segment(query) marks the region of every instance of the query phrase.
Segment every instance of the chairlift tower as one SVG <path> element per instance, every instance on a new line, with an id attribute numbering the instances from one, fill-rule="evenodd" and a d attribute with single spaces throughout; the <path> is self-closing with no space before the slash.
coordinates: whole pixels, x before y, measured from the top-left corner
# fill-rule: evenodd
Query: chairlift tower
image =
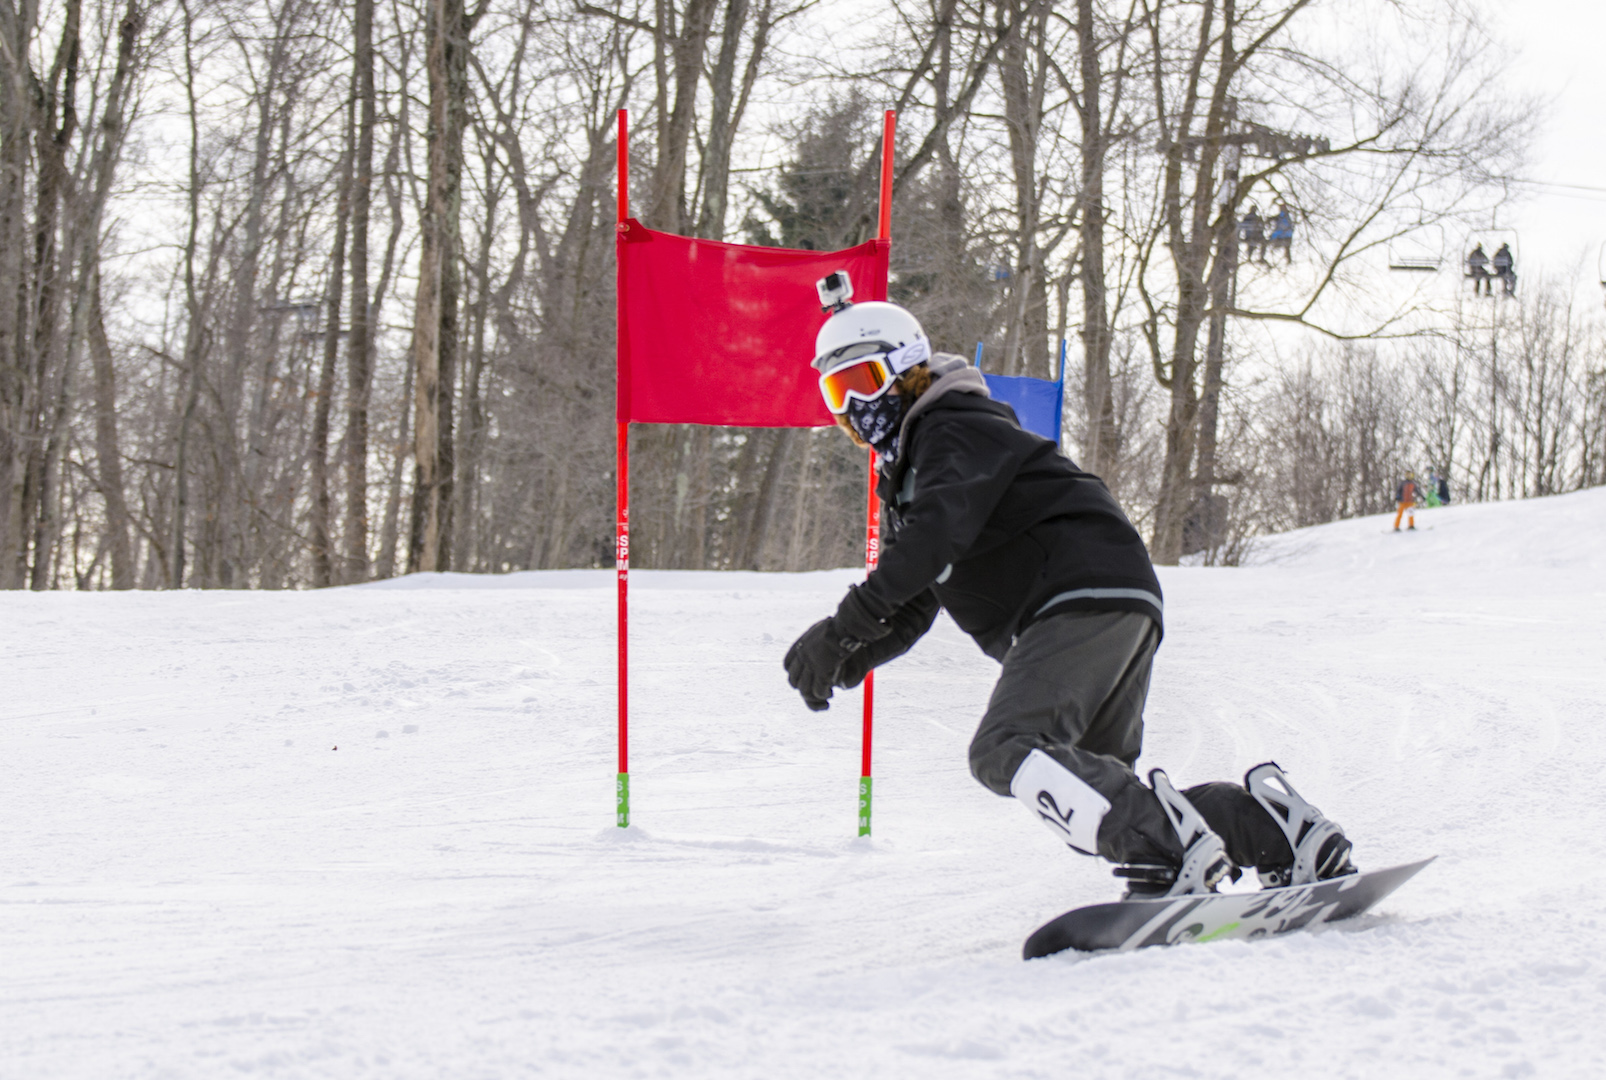
<path id="1" fill-rule="evenodd" d="M 1218 478 L 1216 474 L 1217 431 L 1228 309 L 1236 304 L 1239 239 L 1238 205 L 1241 160 L 1247 156 L 1279 161 L 1285 157 L 1302 158 L 1330 151 L 1330 141 L 1322 136 L 1283 132 L 1249 121 L 1237 123 L 1237 99 L 1228 98 L 1225 107 L 1225 131 L 1217 136 L 1191 136 L 1183 141 L 1183 153 L 1191 159 L 1196 150 L 1208 144 L 1222 146 L 1222 178 L 1216 198 L 1218 208 L 1217 261 L 1208 284 L 1211 312 L 1207 334 L 1204 376 L 1199 413 L 1198 463 L 1195 478 L 1195 495 L 1183 527 L 1182 553 L 1187 555 L 1218 546 L 1224 538 L 1227 500 L 1212 490 L 1219 483 L 1236 483 L 1237 477 Z M 1292 232 L 1280 240 L 1288 245 L 1287 258 L 1291 262 Z M 1264 236 L 1261 245 L 1273 243 L 1271 236 Z"/>

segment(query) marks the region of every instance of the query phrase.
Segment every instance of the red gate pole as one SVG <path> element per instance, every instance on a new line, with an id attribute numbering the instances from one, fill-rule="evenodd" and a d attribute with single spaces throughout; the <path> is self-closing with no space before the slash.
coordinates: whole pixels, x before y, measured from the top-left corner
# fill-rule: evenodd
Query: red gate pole
<path id="1" fill-rule="evenodd" d="M 880 193 L 878 239 L 890 240 L 893 176 L 893 148 L 896 118 L 895 110 L 887 109 L 884 116 L 883 153 Z"/>
<path id="2" fill-rule="evenodd" d="M 874 671 L 866 675 L 863 684 L 863 716 L 858 836 L 871 835 L 873 718 L 874 710 Z M 878 227 L 878 239 L 890 240 L 894 147 L 896 112 L 890 109 L 884 112 L 883 146 Z M 865 553 L 867 574 L 875 569 L 879 559 L 879 501 L 876 494 L 877 474 L 877 455 L 871 450 L 868 459 L 868 488 Z"/>
<path id="3" fill-rule="evenodd" d="M 617 307 L 616 370 L 618 402 L 616 461 L 617 490 L 616 497 L 617 671 L 617 732 L 616 825 L 622 829 L 629 826 L 628 709 L 628 580 L 629 558 L 629 423 L 625 407 L 628 403 L 627 370 L 618 362 L 626 346 L 624 330 L 624 268 L 616 263 L 617 281 Z M 629 211 L 628 180 L 628 130 L 627 111 L 621 108 L 618 112 L 617 156 L 618 172 L 618 228 L 622 234 Z"/>
<path id="4" fill-rule="evenodd" d="M 863 684 L 863 719 L 858 836 L 871 835 L 872 749 L 874 699 L 874 672 L 870 671 L 865 677 Z M 876 491 L 876 453 L 872 450 L 869 454 L 869 473 L 866 530 L 866 574 L 875 569 L 879 555 L 879 502 Z"/>

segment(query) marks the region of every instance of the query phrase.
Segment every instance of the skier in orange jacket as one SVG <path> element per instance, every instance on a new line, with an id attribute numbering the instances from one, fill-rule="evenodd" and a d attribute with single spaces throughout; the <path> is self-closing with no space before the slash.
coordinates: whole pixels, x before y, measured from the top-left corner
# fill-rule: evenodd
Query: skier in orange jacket
<path id="1" fill-rule="evenodd" d="M 1414 517 L 1414 508 L 1421 501 L 1422 493 L 1421 488 L 1415 477 L 1414 471 L 1409 471 L 1404 479 L 1398 485 L 1396 497 L 1398 506 L 1393 531 L 1400 531 L 1400 523 L 1402 516 L 1407 518 L 1409 530 L 1415 530 Z"/>

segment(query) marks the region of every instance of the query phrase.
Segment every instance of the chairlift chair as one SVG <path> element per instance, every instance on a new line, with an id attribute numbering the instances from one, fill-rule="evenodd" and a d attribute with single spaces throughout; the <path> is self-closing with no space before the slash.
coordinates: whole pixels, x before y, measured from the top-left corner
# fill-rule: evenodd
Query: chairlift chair
<path id="1" fill-rule="evenodd" d="M 1512 257 L 1510 281 L 1505 283 L 1505 295 L 1515 295 L 1516 282 L 1519 276 L 1522 263 L 1521 249 L 1517 229 L 1490 227 L 1486 228 L 1475 228 L 1469 231 L 1461 247 L 1462 256 L 1463 277 L 1473 279 L 1475 291 L 1480 281 L 1464 260 L 1480 244 L 1490 262 L 1486 277 L 1491 282 L 1504 279 L 1493 267 L 1493 261 L 1501 246 L 1508 247 Z M 1491 283 L 1488 294 L 1493 296 Z"/>
<path id="2" fill-rule="evenodd" d="M 1270 266 L 1269 251 L 1281 248 L 1285 256 L 1285 265 L 1292 264 L 1292 247 L 1299 225 L 1298 210 L 1279 199 L 1262 215 L 1255 204 L 1244 204 L 1235 227 L 1235 240 L 1245 252 L 1243 261 L 1246 265 L 1255 261 L 1254 255 L 1258 251 L 1261 265 Z M 1245 225 L 1249 211 L 1254 211 L 1259 218 L 1259 230 L 1254 236 L 1249 235 Z M 1275 207 L 1287 207 L 1290 215 L 1288 224 L 1279 230 L 1277 223 L 1278 214 Z"/>
<path id="3" fill-rule="evenodd" d="M 1444 233 L 1441 226 L 1431 225 L 1415 229 L 1390 241 L 1387 248 L 1388 270 L 1404 272 L 1437 272 L 1443 266 L 1445 243 Z"/>
<path id="4" fill-rule="evenodd" d="M 298 336 L 306 339 L 314 339 L 322 337 L 323 331 L 318 328 L 326 301 L 316 298 L 304 298 L 263 305 L 259 307 L 261 311 L 291 314 L 296 318 Z"/>

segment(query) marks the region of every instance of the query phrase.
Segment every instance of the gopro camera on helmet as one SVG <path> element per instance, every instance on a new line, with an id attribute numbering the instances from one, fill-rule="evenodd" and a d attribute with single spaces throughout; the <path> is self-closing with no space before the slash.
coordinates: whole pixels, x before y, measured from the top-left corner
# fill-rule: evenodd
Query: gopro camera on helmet
<path id="1" fill-rule="evenodd" d="M 827 275 L 816 283 L 823 311 L 833 312 L 842 310 L 850 305 L 853 294 L 853 290 L 848 273 L 844 270 L 838 270 Z"/>

